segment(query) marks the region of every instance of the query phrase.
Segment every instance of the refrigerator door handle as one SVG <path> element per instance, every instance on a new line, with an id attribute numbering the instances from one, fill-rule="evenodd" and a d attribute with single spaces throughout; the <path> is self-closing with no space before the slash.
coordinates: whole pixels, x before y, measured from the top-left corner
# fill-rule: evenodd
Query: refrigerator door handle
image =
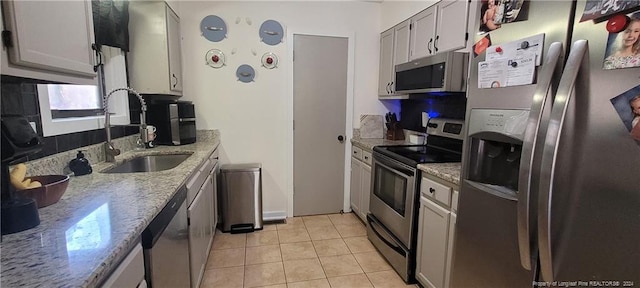
<path id="1" fill-rule="evenodd" d="M 561 133 L 569 102 L 577 83 L 586 83 L 586 79 L 580 79 L 588 75 L 589 61 L 588 42 L 585 40 L 579 40 L 573 43 L 564 71 L 562 75 L 551 113 L 544 145 L 540 169 L 539 211 L 538 216 L 538 241 L 540 257 L 541 273 L 543 281 L 553 281 L 554 277 L 551 227 L 550 223 L 551 215 L 554 175 L 556 166 L 556 160 Z"/>
<path id="2" fill-rule="evenodd" d="M 531 252 L 531 238 L 533 231 L 530 222 L 530 192 L 532 179 L 533 163 L 535 149 L 544 109 L 547 102 L 548 95 L 553 93 L 557 83 L 551 83 L 562 73 L 562 61 L 559 61 L 563 54 L 562 42 L 555 42 L 550 45 L 547 58 L 541 70 L 538 82 L 533 97 L 533 101 L 528 118 L 524 136 L 519 171 L 517 210 L 517 224 L 519 253 L 522 267 L 530 271 L 532 267 Z"/>

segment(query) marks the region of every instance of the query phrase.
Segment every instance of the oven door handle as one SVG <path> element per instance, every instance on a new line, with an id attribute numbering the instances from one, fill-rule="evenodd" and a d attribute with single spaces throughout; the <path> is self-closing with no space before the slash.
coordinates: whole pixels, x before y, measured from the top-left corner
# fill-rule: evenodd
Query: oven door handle
<path id="1" fill-rule="evenodd" d="M 395 173 L 401 175 L 405 178 L 415 177 L 416 173 L 416 170 L 411 168 L 407 165 L 390 162 L 393 160 L 389 160 L 384 156 L 379 155 L 375 154 L 373 158 L 376 164 L 386 168 Z"/>
<path id="2" fill-rule="evenodd" d="M 378 226 L 382 229 L 383 229 L 378 223 L 374 221 L 369 217 L 367 217 L 367 221 L 370 225 L 371 229 L 376 235 L 379 239 L 393 250 L 402 255 L 404 255 L 405 251 L 399 246 L 397 245 L 393 245 L 395 244 L 390 241 L 396 242 L 397 241 L 387 239 L 387 237 L 383 236 L 376 228 L 376 226 Z"/>

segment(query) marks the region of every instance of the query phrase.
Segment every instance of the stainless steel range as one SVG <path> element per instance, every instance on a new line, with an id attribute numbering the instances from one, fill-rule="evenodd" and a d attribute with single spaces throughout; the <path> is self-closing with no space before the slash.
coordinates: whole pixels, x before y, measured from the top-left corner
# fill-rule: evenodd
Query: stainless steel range
<path id="1" fill-rule="evenodd" d="M 420 187 L 421 172 L 417 169 L 417 165 L 423 163 L 461 162 L 463 121 L 451 119 L 431 119 L 427 129 L 427 145 L 395 146 L 378 146 L 373 149 L 373 175 L 370 203 L 370 212 L 367 216 L 368 228 L 368 238 L 376 247 L 405 281 L 409 283 L 414 281 L 414 275 L 419 197 L 416 192 Z"/>

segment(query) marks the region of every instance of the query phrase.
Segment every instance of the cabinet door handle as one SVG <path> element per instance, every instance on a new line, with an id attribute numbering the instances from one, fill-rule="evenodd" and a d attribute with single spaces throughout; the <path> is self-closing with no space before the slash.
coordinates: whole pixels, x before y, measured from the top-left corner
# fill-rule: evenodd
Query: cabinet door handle
<path id="1" fill-rule="evenodd" d="M 429 54 L 432 54 L 431 43 L 432 45 L 433 39 L 434 38 L 430 38 L 428 45 L 428 48 Z"/>
<path id="2" fill-rule="evenodd" d="M 394 82 L 393 80 L 390 84 L 390 91 L 392 95 L 394 93 L 393 84 L 394 86 Z"/>
<path id="3" fill-rule="evenodd" d="M 176 76 L 174 75 L 176 74 L 172 74 L 172 78 L 175 79 L 175 84 L 172 85 L 174 89 L 177 85 L 178 83 L 178 80 Z"/>
<path id="4" fill-rule="evenodd" d="M 431 193 L 431 194 L 435 192 L 436 190 L 435 189 L 430 187 L 429 189 L 429 193 Z"/>
<path id="5" fill-rule="evenodd" d="M 389 88 L 391 83 L 389 82 L 388 81 L 386 88 L 387 95 L 388 94 L 390 94 L 390 88 Z"/>
<path id="6" fill-rule="evenodd" d="M 437 35 L 435 39 L 434 44 L 435 52 L 438 52 L 438 49 L 437 44 L 439 39 L 439 35 Z"/>

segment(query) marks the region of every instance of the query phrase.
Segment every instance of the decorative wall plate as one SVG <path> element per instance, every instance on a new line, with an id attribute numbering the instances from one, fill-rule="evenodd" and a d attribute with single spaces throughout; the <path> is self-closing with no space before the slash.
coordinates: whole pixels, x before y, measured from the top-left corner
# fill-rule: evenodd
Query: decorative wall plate
<path id="1" fill-rule="evenodd" d="M 218 42 L 226 38 L 227 32 L 227 28 L 226 24 L 223 19 L 217 16 L 213 15 L 209 15 L 202 19 L 200 26 L 201 32 L 203 37 L 210 41 L 214 42 Z"/>
<path id="2" fill-rule="evenodd" d="M 260 25 L 259 34 L 262 42 L 269 45 L 276 45 L 281 43 L 284 35 L 284 31 L 282 25 L 278 22 L 274 20 L 267 20 Z"/>
<path id="3" fill-rule="evenodd" d="M 251 66 L 247 64 L 243 64 L 238 67 L 236 72 L 236 76 L 237 76 L 239 81 L 246 83 L 252 82 L 255 76 L 255 71 L 252 66 Z"/>
<path id="4" fill-rule="evenodd" d="M 217 49 L 212 49 L 207 52 L 205 58 L 207 66 L 208 65 L 214 68 L 219 68 L 225 65 L 226 61 L 226 57 L 224 53 L 221 51 Z"/>
<path id="5" fill-rule="evenodd" d="M 277 67 L 278 62 L 278 58 L 276 54 L 270 52 L 266 52 L 261 58 L 262 66 L 268 69 L 272 69 Z"/>

